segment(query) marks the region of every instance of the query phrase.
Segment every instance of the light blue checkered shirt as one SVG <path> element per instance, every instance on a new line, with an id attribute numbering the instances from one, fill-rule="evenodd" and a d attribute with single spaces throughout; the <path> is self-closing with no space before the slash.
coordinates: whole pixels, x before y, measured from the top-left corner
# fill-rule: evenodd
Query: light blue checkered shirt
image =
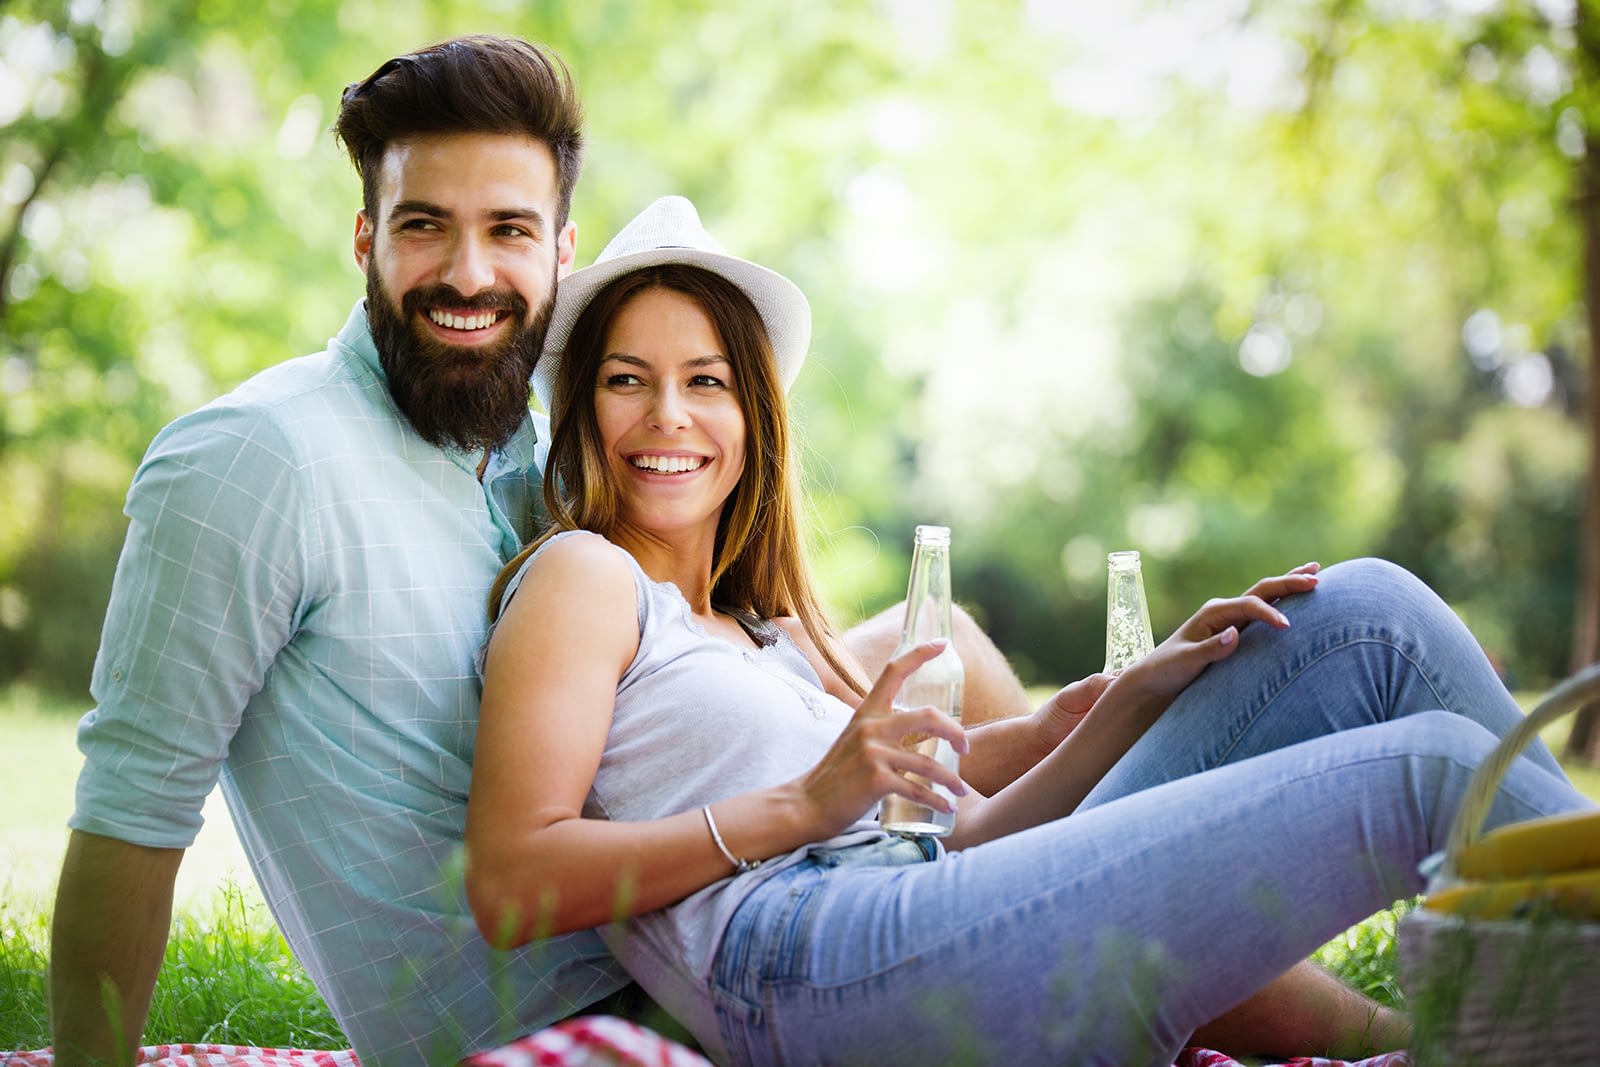
<path id="1" fill-rule="evenodd" d="M 159 433 L 135 476 L 126 507 L 131 525 L 117 571 L 91 688 L 98 707 L 79 724 L 79 744 L 86 757 L 72 827 L 150 847 L 188 847 L 200 826 L 202 804 L 219 776 L 232 817 L 273 914 L 367 1066 L 440 1063 L 539 1028 L 620 987 L 626 979 L 592 931 L 544 942 L 515 953 L 493 953 L 475 930 L 460 881 L 460 855 L 480 687 L 474 657 L 486 634 L 486 592 L 531 525 L 544 455 L 531 419 L 477 479 L 477 455 L 431 446 L 410 430 L 387 390 L 361 304 L 324 352 L 274 367 Z"/>

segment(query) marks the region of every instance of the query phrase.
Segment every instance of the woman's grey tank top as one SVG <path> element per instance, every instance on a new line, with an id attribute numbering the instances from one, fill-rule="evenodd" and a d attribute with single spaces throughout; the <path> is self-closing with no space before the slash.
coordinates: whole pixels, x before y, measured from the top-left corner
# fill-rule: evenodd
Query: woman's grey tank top
<path id="1" fill-rule="evenodd" d="M 637 822 L 694 810 L 723 798 L 792 781 L 816 765 L 852 717 L 852 708 L 825 692 L 808 658 L 778 625 L 751 620 L 744 623 L 763 647 L 740 647 L 704 631 L 675 584 L 653 581 L 624 549 L 613 546 L 626 557 L 635 574 L 640 641 L 638 651 L 619 682 L 610 731 L 584 810 L 585 817 Z M 803 858 L 810 846 L 769 860 L 747 875 L 718 881 L 673 906 L 631 923 L 646 937 L 674 940 L 693 974 L 708 975 L 721 933 L 740 901 L 764 878 Z M 882 836 L 875 806 L 842 835 L 819 845 L 834 847 Z M 508 599 L 534 559 L 555 542 L 572 536 L 600 536 L 583 530 L 560 533 L 531 556 L 505 590 Z"/>

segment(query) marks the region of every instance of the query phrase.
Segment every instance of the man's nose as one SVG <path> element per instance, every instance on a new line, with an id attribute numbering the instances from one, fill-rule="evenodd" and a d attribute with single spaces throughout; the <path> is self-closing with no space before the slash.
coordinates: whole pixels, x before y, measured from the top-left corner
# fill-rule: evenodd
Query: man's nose
<path id="1" fill-rule="evenodd" d="M 464 296 L 471 297 L 494 286 L 495 272 L 491 255 L 481 242 L 470 236 L 463 236 L 454 241 L 441 271 L 441 282 L 454 288 Z"/>

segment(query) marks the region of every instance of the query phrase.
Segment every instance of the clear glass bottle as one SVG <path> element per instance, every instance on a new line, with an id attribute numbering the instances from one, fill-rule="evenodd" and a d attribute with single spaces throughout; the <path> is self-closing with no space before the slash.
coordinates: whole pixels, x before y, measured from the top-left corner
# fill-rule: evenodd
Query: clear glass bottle
<path id="1" fill-rule="evenodd" d="M 916 526 L 904 625 L 896 657 L 911 648 L 937 639 L 952 640 L 952 600 L 950 578 L 950 531 L 948 527 L 923 525 Z M 948 643 L 942 653 L 920 667 L 905 681 L 895 702 L 896 710 L 932 705 L 959 721 L 961 717 L 964 669 L 953 643 Z M 954 828 L 955 814 L 935 810 L 895 795 L 885 796 L 879 820 L 886 829 L 897 834 L 943 836 Z M 959 756 L 948 741 L 941 738 L 907 739 L 921 752 L 932 756 L 951 771 L 958 768 Z M 935 792 L 953 802 L 953 795 L 941 786 L 933 785 Z"/>
<path id="2" fill-rule="evenodd" d="M 1138 551 L 1115 551 L 1108 555 L 1108 583 L 1105 672 L 1109 672 L 1127 667 L 1153 650 L 1154 642 L 1142 577 L 1140 556 Z"/>

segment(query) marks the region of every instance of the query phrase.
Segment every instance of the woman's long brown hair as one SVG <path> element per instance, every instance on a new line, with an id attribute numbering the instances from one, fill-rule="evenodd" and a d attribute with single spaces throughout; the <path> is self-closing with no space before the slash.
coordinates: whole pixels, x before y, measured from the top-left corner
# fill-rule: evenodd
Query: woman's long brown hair
<path id="1" fill-rule="evenodd" d="M 679 263 L 646 268 L 615 279 L 594 296 L 575 322 L 557 377 L 551 407 L 553 434 L 543 485 L 549 526 L 501 570 L 490 593 L 490 619 L 497 617 L 507 584 L 530 554 L 557 532 L 582 529 L 610 537 L 619 524 L 619 495 L 603 453 L 594 404 L 595 385 L 610 325 L 628 302 L 648 289 L 667 289 L 695 299 L 711 319 L 734 370 L 735 391 L 746 425 L 745 465 L 719 519 L 711 575 L 712 603 L 753 613 L 765 620 L 789 615 L 798 619 L 831 668 L 857 693 L 865 693 L 863 681 L 840 654 L 838 634 L 817 597 L 803 546 L 797 476 L 786 402 L 770 343 L 758 311 L 739 287 L 715 273 Z"/>

